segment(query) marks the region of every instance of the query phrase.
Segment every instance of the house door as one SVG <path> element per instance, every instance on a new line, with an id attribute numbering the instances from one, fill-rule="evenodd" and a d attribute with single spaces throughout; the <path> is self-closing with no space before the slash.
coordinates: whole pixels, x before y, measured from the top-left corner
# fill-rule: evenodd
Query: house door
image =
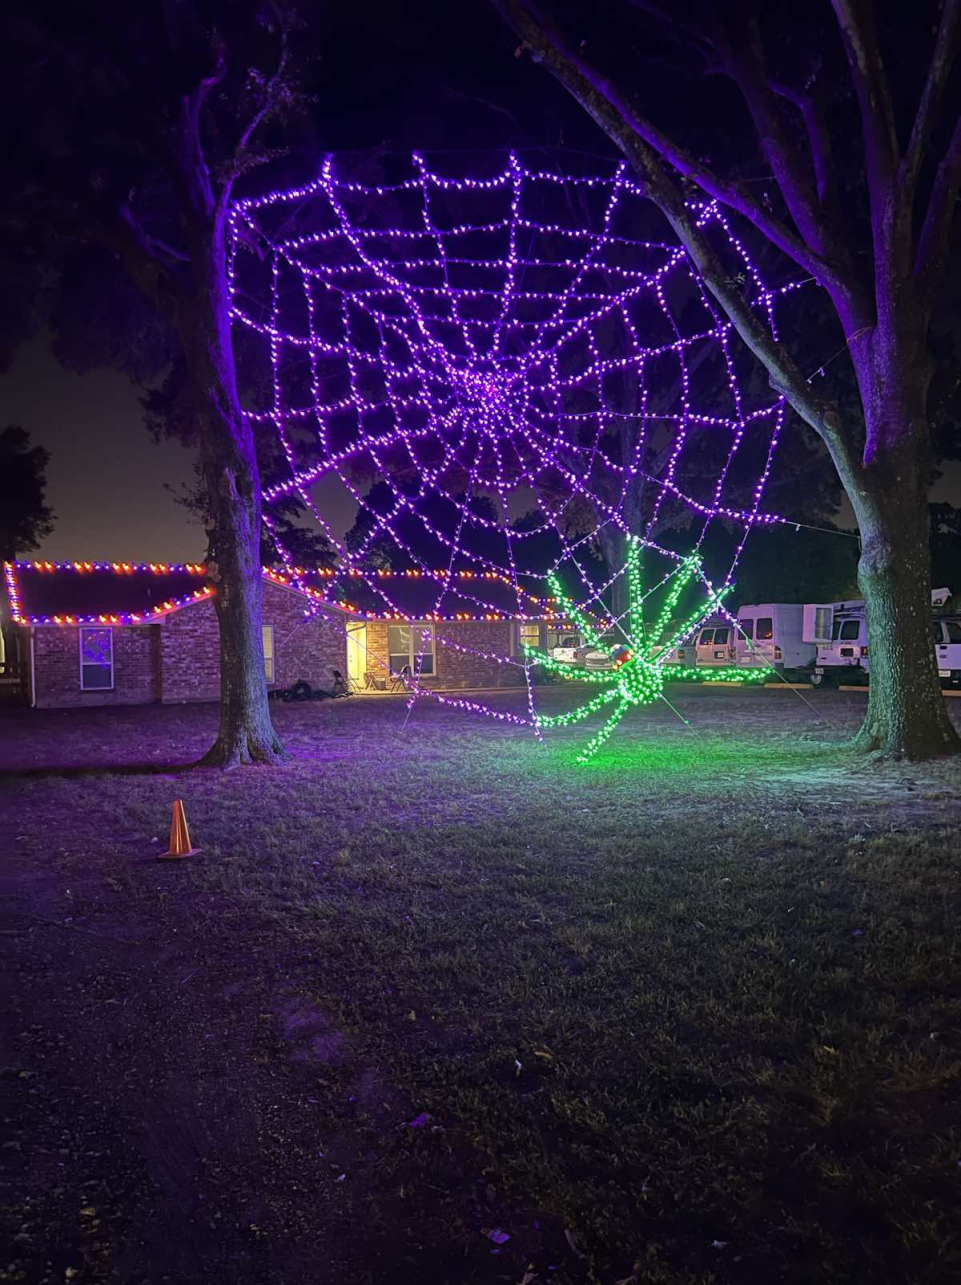
<path id="1" fill-rule="evenodd" d="M 369 667 L 367 661 L 366 624 L 353 622 L 347 624 L 347 654 L 348 678 L 357 690 L 363 691 L 365 686 L 364 675 Z"/>

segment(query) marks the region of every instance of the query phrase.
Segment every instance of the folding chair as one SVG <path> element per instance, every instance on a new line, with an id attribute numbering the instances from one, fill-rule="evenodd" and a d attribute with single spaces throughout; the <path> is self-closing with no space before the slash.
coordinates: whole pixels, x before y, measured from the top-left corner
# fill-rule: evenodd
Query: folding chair
<path id="1" fill-rule="evenodd" d="M 350 682 L 344 678 L 342 673 L 335 669 L 332 673 L 334 681 L 332 691 L 333 697 L 347 697 L 352 694 L 352 690 Z"/>
<path id="2" fill-rule="evenodd" d="M 409 690 L 411 677 L 409 665 L 404 665 L 401 670 L 391 674 L 391 692 L 405 691 Z"/>

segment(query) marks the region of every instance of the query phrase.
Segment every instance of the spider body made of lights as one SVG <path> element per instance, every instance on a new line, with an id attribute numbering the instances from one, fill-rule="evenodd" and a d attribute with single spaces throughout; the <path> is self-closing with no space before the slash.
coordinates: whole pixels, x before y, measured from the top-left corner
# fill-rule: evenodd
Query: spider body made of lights
<path id="1" fill-rule="evenodd" d="M 583 635 L 610 660 L 610 669 L 593 669 L 581 664 L 558 661 L 536 647 L 524 647 L 529 662 L 543 665 L 548 671 L 568 680 L 594 683 L 606 688 L 570 712 L 548 716 L 537 715 L 538 728 L 564 726 L 583 720 L 610 703 L 617 702 L 605 723 L 577 755 L 577 762 L 588 762 L 609 738 L 628 709 L 664 698 L 665 663 L 673 648 L 715 611 L 734 587 L 730 583 L 717 591 L 705 580 L 700 559 L 696 554 L 682 560 L 666 580 L 669 585 L 655 623 L 647 630 L 644 618 L 644 592 L 639 568 L 643 542 L 636 537 L 628 542 L 626 567 L 629 607 L 621 625 L 627 641 L 612 646 L 605 643 L 584 613 L 564 593 L 556 574 L 550 577 L 551 590 L 567 615 L 574 619 Z M 672 615 L 685 588 L 696 577 L 706 586 L 707 597 L 680 626 L 671 627 Z M 757 681 L 764 671 L 752 670 L 730 676 L 745 681 Z"/>

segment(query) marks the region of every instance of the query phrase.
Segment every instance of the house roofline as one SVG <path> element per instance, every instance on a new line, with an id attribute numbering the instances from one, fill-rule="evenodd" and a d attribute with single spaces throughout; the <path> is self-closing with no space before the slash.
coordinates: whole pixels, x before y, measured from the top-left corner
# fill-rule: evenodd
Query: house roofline
<path id="1" fill-rule="evenodd" d="M 89 614 L 58 613 L 34 616 L 23 614 L 20 607 L 20 591 L 16 575 L 18 567 L 47 573 L 72 571 L 81 575 L 98 571 L 122 575 L 146 572 L 167 575 L 184 572 L 196 575 L 206 572 L 204 563 L 188 564 L 33 560 L 4 561 L 4 572 L 12 623 L 21 627 L 73 627 L 98 624 L 126 627 L 157 624 L 178 611 L 212 599 L 216 592 L 215 585 L 206 585 L 180 598 L 168 600 L 144 612 L 97 613 Z M 561 613 L 482 612 L 478 613 L 456 612 L 448 616 L 436 613 L 363 610 L 348 602 L 333 602 L 311 586 L 295 584 L 289 573 L 263 566 L 262 581 L 299 595 L 319 609 L 338 613 L 349 620 L 361 623 L 427 623 L 436 624 L 469 623 L 555 623 L 561 628 L 570 627 Z M 373 578 L 421 579 L 423 573 L 375 572 Z M 458 579 L 506 579 L 495 574 L 469 572 L 458 575 Z M 294 573 L 325 575 L 326 567 L 310 570 L 295 568 Z"/>

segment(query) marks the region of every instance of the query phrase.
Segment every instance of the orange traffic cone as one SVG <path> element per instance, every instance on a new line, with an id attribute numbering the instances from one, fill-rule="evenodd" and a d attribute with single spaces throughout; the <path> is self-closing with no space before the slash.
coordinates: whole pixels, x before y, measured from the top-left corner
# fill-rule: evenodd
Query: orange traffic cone
<path id="1" fill-rule="evenodd" d="M 201 850 L 192 848 L 182 801 L 177 799 L 173 804 L 172 818 L 169 845 L 169 850 L 159 855 L 159 859 L 180 859 L 197 855 Z"/>

